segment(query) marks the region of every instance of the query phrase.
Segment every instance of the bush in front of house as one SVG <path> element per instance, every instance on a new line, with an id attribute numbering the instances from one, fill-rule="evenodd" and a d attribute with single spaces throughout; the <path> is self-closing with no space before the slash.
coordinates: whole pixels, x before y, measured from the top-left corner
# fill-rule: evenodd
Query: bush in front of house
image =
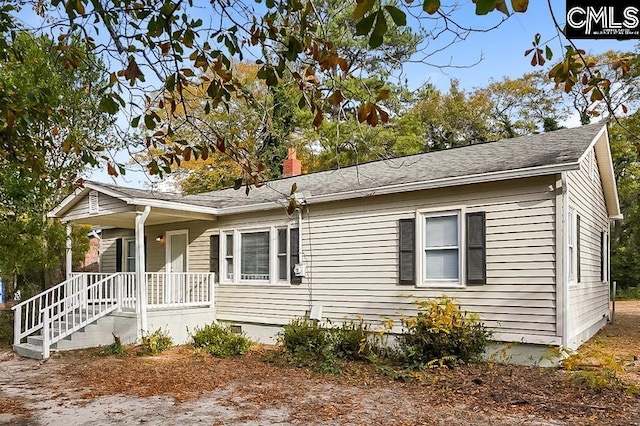
<path id="1" fill-rule="evenodd" d="M 141 355 L 157 355 L 164 351 L 173 347 L 173 341 L 168 332 L 159 328 L 153 332 L 143 334 L 142 339 L 141 349 L 139 353 Z"/>
<path id="2" fill-rule="evenodd" d="M 14 315 L 12 310 L 8 309 L 2 309 L 0 312 L 0 345 L 9 345 L 13 344 L 14 320 Z"/>
<path id="3" fill-rule="evenodd" d="M 403 333 L 398 336 L 396 355 L 399 361 L 404 367 L 414 369 L 443 365 L 451 366 L 460 363 L 468 363 L 479 360 L 488 345 L 492 333 L 484 327 L 477 315 L 464 312 L 448 297 L 415 302 L 418 307 L 418 312 L 416 316 L 402 319 Z"/>
<path id="4" fill-rule="evenodd" d="M 342 360 L 363 360 L 376 351 L 370 336 L 369 325 L 362 320 L 346 322 L 339 327 L 324 327 L 318 321 L 305 318 L 296 318 L 282 328 L 278 339 L 291 361 L 298 366 L 313 366 L 317 371 L 333 373 L 339 372 Z"/>
<path id="5" fill-rule="evenodd" d="M 233 331 L 230 326 L 224 326 L 213 323 L 200 328 L 197 326 L 191 335 L 193 346 L 203 350 L 213 356 L 225 358 L 247 354 L 252 346 L 251 340 L 243 333 Z"/>

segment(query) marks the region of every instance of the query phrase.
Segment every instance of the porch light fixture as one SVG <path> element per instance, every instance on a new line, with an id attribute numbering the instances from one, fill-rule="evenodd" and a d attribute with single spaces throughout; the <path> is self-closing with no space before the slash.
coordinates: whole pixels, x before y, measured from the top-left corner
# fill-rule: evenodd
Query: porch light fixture
<path id="1" fill-rule="evenodd" d="M 156 242 L 160 243 L 161 245 L 164 241 L 164 236 L 165 235 L 161 234 L 159 235 L 155 238 Z"/>

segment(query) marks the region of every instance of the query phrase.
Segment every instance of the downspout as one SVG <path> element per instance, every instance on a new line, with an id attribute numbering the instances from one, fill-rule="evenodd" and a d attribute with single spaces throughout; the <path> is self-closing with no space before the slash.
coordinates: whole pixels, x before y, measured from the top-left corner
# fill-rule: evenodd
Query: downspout
<path id="1" fill-rule="evenodd" d="M 143 212 L 137 212 L 135 223 L 135 236 L 136 258 L 136 297 L 137 301 L 136 305 L 137 321 L 138 325 L 137 330 L 137 337 L 139 338 L 148 331 L 147 304 L 147 288 L 145 264 L 144 235 L 145 223 L 151 211 L 151 206 L 145 206 Z"/>
<path id="2" fill-rule="evenodd" d="M 569 197 L 567 183 L 567 172 L 561 172 L 562 192 L 562 262 L 563 266 L 562 271 L 562 293 L 563 299 L 561 309 L 563 309 L 562 324 L 563 333 L 562 334 L 562 347 L 569 348 L 569 273 L 571 260 L 568 257 L 569 236 L 567 231 L 569 219 Z"/>

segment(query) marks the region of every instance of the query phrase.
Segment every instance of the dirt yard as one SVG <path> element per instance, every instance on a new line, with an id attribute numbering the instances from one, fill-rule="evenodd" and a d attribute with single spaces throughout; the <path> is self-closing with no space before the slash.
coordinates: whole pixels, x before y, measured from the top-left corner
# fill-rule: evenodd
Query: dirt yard
<path id="1" fill-rule="evenodd" d="M 582 383 L 569 380 L 565 370 L 483 364 L 430 372 L 420 379 L 403 382 L 390 379 L 370 364 L 350 363 L 340 376 L 323 375 L 307 370 L 266 362 L 274 348 L 260 347 L 244 358 L 223 360 L 195 354 L 187 347 L 179 347 L 156 357 L 105 357 L 95 350 L 55 354 L 47 363 L 18 358 L 7 350 L 0 352 L 0 424 L 84 425 L 111 424 L 187 425 L 194 424 L 230 425 L 488 425 L 636 425 L 640 424 L 640 398 L 627 396 L 621 389 L 591 390 Z M 618 302 L 616 324 L 608 326 L 584 347 L 586 368 L 597 373 L 600 368 L 593 362 L 604 354 L 616 358 L 626 369 L 619 375 L 628 383 L 640 383 L 640 302 Z"/>

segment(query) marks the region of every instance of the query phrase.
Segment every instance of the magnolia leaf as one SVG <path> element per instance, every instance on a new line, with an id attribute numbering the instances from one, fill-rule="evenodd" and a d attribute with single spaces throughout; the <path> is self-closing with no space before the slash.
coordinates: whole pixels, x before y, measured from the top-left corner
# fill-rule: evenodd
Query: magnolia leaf
<path id="1" fill-rule="evenodd" d="M 314 118 L 312 123 L 315 128 L 318 128 L 322 122 L 323 120 L 323 114 L 320 108 L 317 108 L 315 114 Z"/>
<path id="2" fill-rule="evenodd" d="M 378 94 L 376 101 L 387 100 L 390 94 L 390 90 L 388 89 L 382 89 Z"/>
<path id="3" fill-rule="evenodd" d="M 374 49 L 382 45 L 383 41 L 384 41 L 383 37 L 379 36 L 376 35 L 372 33 L 368 43 L 370 48 Z"/>
<path id="4" fill-rule="evenodd" d="M 405 26 L 407 21 L 405 12 L 401 11 L 401 10 L 394 6 L 387 5 L 385 8 L 391 17 L 396 26 Z"/>
<path id="5" fill-rule="evenodd" d="M 497 0 L 477 0 L 476 3 L 476 12 L 474 12 L 478 15 L 485 15 L 492 11 L 496 8 L 496 4 Z"/>
<path id="6" fill-rule="evenodd" d="M 523 13 L 527 11 L 529 0 L 511 0 L 512 7 L 515 12 Z"/>
<path id="7" fill-rule="evenodd" d="M 510 14 L 507 6 L 505 0 L 497 0 L 495 8 L 507 16 L 511 15 Z"/>
<path id="8" fill-rule="evenodd" d="M 375 20 L 376 14 L 372 13 L 358 22 L 356 24 L 356 35 L 364 35 L 369 34 L 373 26 Z"/>
<path id="9" fill-rule="evenodd" d="M 429 14 L 435 14 L 439 9 L 441 5 L 440 0 L 424 0 L 423 6 L 423 10 Z"/>
<path id="10" fill-rule="evenodd" d="M 332 93 L 333 94 L 327 98 L 328 102 L 332 105 L 336 106 L 340 105 L 343 101 L 344 99 L 341 90 L 337 90 Z"/>
<path id="11" fill-rule="evenodd" d="M 355 19 L 360 19 L 368 12 L 372 9 L 375 3 L 375 0 L 364 0 L 358 3 L 357 4 L 355 10 L 354 8 L 353 17 Z"/>
<path id="12" fill-rule="evenodd" d="M 297 184 L 294 182 L 291 187 L 290 195 L 293 195 L 297 190 Z"/>
<path id="13" fill-rule="evenodd" d="M 118 176 L 118 173 L 115 168 L 110 161 L 109 163 L 108 161 L 107 166 L 108 175 L 113 176 Z"/>
<path id="14" fill-rule="evenodd" d="M 551 60 L 553 57 L 553 53 L 549 46 L 546 46 L 545 49 L 545 55 L 547 60 Z"/>
<path id="15" fill-rule="evenodd" d="M 234 180 L 234 189 L 237 190 L 241 188 L 243 183 L 243 179 L 242 178 L 238 178 Z"/>

